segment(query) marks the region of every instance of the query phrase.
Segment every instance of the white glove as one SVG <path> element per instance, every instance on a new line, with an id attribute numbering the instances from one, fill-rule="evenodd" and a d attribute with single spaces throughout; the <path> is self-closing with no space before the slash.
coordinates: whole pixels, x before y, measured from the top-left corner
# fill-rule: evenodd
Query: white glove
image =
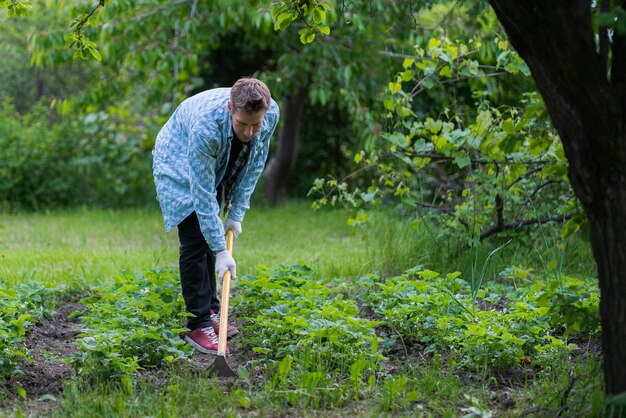
<path id="1" fill-rule="evenodd" d="M 224 228 L 225 232 L 229 229 L 233 230 L 234 235 L 235 240 L 242 231 L 242 226 L 241 222 L 233 220 L 234 219 L 228 218 L 227 219 L 224 224 Z"/>
<path id="2" fill-rule="evenodd" d="M 225 249 L 217 253 L 216 254 L 216 258 L 215 269 L 218 275 L 219 280 L 222 280 L 225 273 L 229 270 L 231 271 L 232 279 L 236 279 L 236 265 L 234 260 L 229 251 Z"/>

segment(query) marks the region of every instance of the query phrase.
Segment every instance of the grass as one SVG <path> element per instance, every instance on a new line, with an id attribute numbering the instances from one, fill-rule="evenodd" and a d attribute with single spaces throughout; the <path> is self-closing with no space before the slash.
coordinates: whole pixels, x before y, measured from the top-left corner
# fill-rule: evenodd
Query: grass
<path id="1" fill-rule="evenodd" d="M 418 228 L 412 228 L 405 222 L 394 219 L 381 212 L 373 214 L 368 225 L 356 231 L 347 224 L 348 212 L 339 210 L 312 212 L 307 202 L 293 201 L 278 209 L 251 209 L 243 222 L 243 232 L 237 241 L 234 252 L 239 274 L 254 271 L 257 266 L 305 262 L 321 277 L 355 278 L 368 273 L 395 274 L 418 264 L 440 272 L 461 271 L 466 278 L 470 276 L 472 261 L 481 267 L 488 254 L 501 243 L 492 241 L 470 250 L 458 240 L 437 240 L 432 225 L 423 224 Z M 112 210 L 82 209 L 64 212 L 0 215 L 0 276 L 9 284 L 32 279 L 54 284 L 82 287 L 105 283 L 117 274 L 138 271 L 167 265 L 176 266 L 178 261 L 178 240 L 176 230 L 165 234 L 160 212 L 155 208 L 138 210 Z M 562 256 L 559 266 L 566 273 L 593 277 L 595 268 L 588 245 L 576 236 L 561 244 L 539 240 L 538 248 L 518 239 L 509 244 L 489 261 L 486 278 L 494 278 L 503 268 L 514 265 L 542 270 L 549 260 Z"/>
<path id="2" fill-rule="evenodd" d="M 511 266 L 518 266 L 526 269 L 531 268 L 539 272 L 551 269 L 554 273 L 588 278 L 596 276 L 595 264 L 589 244 L 581 236 L 573 236 L 561 241 L 558 229 L 546 227 L 549 231 L 531 238 L 527 235 L 510 238 L 496 237 L 482 242 L 473 248 L 468 248 L 465 238 L 438 238 L 441 234 L 440 227 L 424 221 L 417 227 L 411 226 L 411 222 L 390 218 L 386 212 L 378 212 L 370 215 L 369 223 L 361 233 L 364 239 L 371 271 L 381 274 L 397 274 L 418 264 L 441 273 L 459 271 L 467 278 L 471 277 L 473 268 L 480 272 L 490 253 L 502 245 L 502 248 L 490 258 L 485 270 L 485 280 L 494 280 L 502 270 Z M 550 232 L 549 238 L 544 236 Z"/>
<path id="3" fill-rule="evenodd" d="M 400 417 L 517 417 L 522 415 L 537 418 L 548 416 L 574 416 L 597 417 L 602 415 L 604 399 L 600 363 L 596 360 L 575 363 L 559 362 L 537 379 L 517 382 L 502 389 L 499 382 L 484 379 L 478 374 L 467 373 L 460 376 L 452 372 L 444 360 L 436 356 L 433 361 L 407 365 L 395 376 L 407 376 L 406 383 L 399 388 L 396 379 L 389 375 L 378 377 L 376 391 L 372 396 L 350 402 L 342 408 L 316 410 L 293 407 L 271 400 L 277 396 L 239 382 L 222 385 L 204 372 L 191 373 L 187 370 L 168 370 L 169 380 L 163 385 L 153 383 L 149 379 L 136 382 L 130 380 L 84 385 L 79 382 L 67 382 L 58 410 L 50 415 L 80 417 L 125 417 L 148 416 L 169 417 L 194 416 L 215 416 L 226 417 L 249 416 L 275 417 L 284 416 L 311 417 L 342 417 L 346 416 L 375 417 L 389 416 Z M 404 399 L 408 392 L 416 392 L 417 400 L 408 403 Z M 15 409 L 18 415 L 22 407 L 18 405 Z"/>
<path id="4" fill-rule="evenodd" d="M 34 279 L 48 283 L 82 287 L 105 283 L 117 274 L 138 271 L 165 265 L 178 266 L 178 240 L 176 230 L 165 234 L 161 214 L 157 209 L 116 211 L 112 210 L 83 209 L 65 212 L 0 215 L 0 275 L 10 285 L 21 281 Z M 239 274 L 253 271 L 258 265 L 305 262 L 323 277 L 354 277 L 369 271 L 372 263 L 368 260 L 363 238 L 353 234 L 346 221 L 348 213 L 325 211 L 313 213 L 305 202 L 291 202 L 282 208 L 272 209 L 250 210 L 243 224 L 243 232 L 237 241 L 234 252 Z"/>
<path id="5" fill-rule="evenodd" d="M 219 384 L 204 373 L 173 367 L 161 371 L 167 379 L 92 383 L 87 385 L 77 380 L 66 383 L 64 393 L 51 409 L 38 410 L 42 403 L 13 405 L 10 410 L 0 411 L 0 415 L 42 415 L 88 417 L 160 416 L 165 417 L 210 415 L 223 416 L 441 416 L 519 416 L 555 416 L 565 402 L 569 408 L 565 413 L 580 412 L 581 416 L 598 416 L 603 404 L 601 362 L 590 356 L 573 365 L 561 361 L 542 371 L 538 378 L 517 380 L 502 391 L 502 381 L 489 380 L 480 370 L 457 375 L 444 357 L 431 358 L 396 359 L 383 374 L 376 376 L 375 386 L 368 395 L 341 408 L 321 411 L 289 407 L 277 400 L 277 395 L 265 393 L 262 386 L 242 382 Z M 469 278 L 473 264 L 481 268 L 489 253 L 503 243 L 493 239 L 470 251 L 457 240 L 437 239 L 435 226 L 427 224 L 414 228 L 381 212 L 372 214 L 370 223 L 356 232 L 347 224 L 348 212 L 339 210 L 312 212 L 307 202 L 293 201 L 280 208 L 253 208 L 246 216 L 234 253 L 240 275 L 254 272 L 257 266 L 304 262 L 311 267 L 315 278 L 326 279 L 338 278 L 348 290 L 358 278 L 369 273 L 392 275 L 419 264 L 442 273 L 460 271 Z M 121 210 L 80 209 L 64 212 L 0 215 L 0 276 L 8 286 L 33 279 L 52 284 L 63 284 L 79 290 L 111 282 L 116 275 L 164 266 L 176 266 L 178 261 L 178 242 L 176 231 L 165 234 L 159 209 Z M 512 265 L 544 271 L 551 268 L 562 274 L 593 276 L 594 266 L 588 245 L 576 236 L 562 243 L 557 239 L 539 239 L 537 245 L 520 240 L 511 242 L 489 260 L 484 280 L 491 280 L 503 269 Z M 398 376 L 408 377 L 402 390 L 396 394 Z M 409 392 L 418 397 L 414 401 L 406 401 Z M 568 389 L 569 397 L 562 399 Z"/>

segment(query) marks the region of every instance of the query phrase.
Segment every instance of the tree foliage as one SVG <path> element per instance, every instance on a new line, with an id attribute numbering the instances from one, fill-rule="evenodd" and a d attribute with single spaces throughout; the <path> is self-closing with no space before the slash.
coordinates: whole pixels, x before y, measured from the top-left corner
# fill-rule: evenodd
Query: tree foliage
<path id="1" fill-rule="evenodd" d="M 383 203 L 397 202 L 405 213 L 420 217 L 429 216 L 443 222 L 472 243 L 493 234 L 556 221 L 566 223 L 565 234 L 571 234 L 584 226 L 584 219 L 567 181 L 567 164 L 557 136 L 551 127 L 543 103 L 531 86 L 523 81 L 529 74 L 528 68 L 501 35 L 491 36 L 488 31 L 456 31 L 456 41 L 438 29 L 439 35 L 418 37 L 415 41 L 413 53 L 402 55 L 402 66 L 379 97 L 385 109 L 370 113 L 369 118 L 380 121 L 381 129 L 370 131 L 365 148 L 354 156 L 359 169 L 343 178 L 334 177 L 317 180 L 311 192 L 319 197 L 313 207 L 342 202 L 359 209 Z M 514 102 L 502 91 L 525 86 L 529 90 Z M 487 26 L 494 20 L 492 12 L 485 10 L 480 17 Z M 358 171 L 375 173 L 358 182 L 354 176 Z M 362 210 L 351 222 L 358 224 L 368 219 Z"/>

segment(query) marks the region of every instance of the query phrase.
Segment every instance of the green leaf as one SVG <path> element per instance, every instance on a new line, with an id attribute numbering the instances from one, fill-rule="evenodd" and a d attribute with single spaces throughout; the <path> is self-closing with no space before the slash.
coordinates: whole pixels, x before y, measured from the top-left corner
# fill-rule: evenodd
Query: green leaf
<path id="1" fill-rule="evenodd" d="M 306 44 L 312 43 L 315 38 L 315 34 L 311 29 L 307 28 L 300 30 L 300 39 L 301 43 Z"/>
<path id="2" fill-rule="evenodd" d="M 427 280 L 431 280 L 440 276 L 440 273 L 427 269 L 424 270 L 419 272 L 418 271 L 418 275 Z"/>
<path id="3" fill-rule="evenodd" d="M 398 82 L 389 82 L 389 89 L 392 94 L 394 94 L 398 92 L 401 88 L 401 84 Z"/>
<path id="4" fill-rule="evenodd" d="M 414 72 L 409 70 L 406 70 L 400 74 L 401 80 L 404 82 L 409 81 L 413 78 L 414 74 Z"/>
<path id="5" fill-rule="evenodd" d="M 390 142 L 393 144 L 403 148 L 406 147 L 406 139 L 405 135 L 402 134 L 397 132 L 396 132 L 389 134 L 385 134 L 385 138 Z"/>
<path id="6" fill-rule="evenodd" d="M 239 405 L 245 409 L 249 409 L 251 405 L 250 403 L 250 399 L 248 397 L 244 396 L 241 396 L 237 398 Z"/>
<path id="7" fill-rule="evenodd" d="M 581 226 L 578 219 L 574 218 L 572 218 L 567 221 L 564 226 L 561 235 L 563 239 L 564 239 L 574 234 L 580 230 Z"/>
<path id="8" fill-rule="evenodd" d="M 24 399 L 27 399 L 27 395 L 26 390 L 22 387 L 18 387 L 17 390 L 18 395 Z"/>
<path id="9" fill-rule="evenodd" d="M 515 124 L 511 118 L 508 118 L 501 123 L 501 128 L 505 133 L 510 135 L 516 133 L 517 131 Z"/>
<path id="10" fill-rule="evenodd" d="M 439 133 L 443 126 L 443 122 L 440 120 L 435 120 L 431 118 L 427 118 L 424 124 L 424 127 L 430 131 L 430 133 L 435 134 Z"/>
<path id="11" fill-rule="evenodd" d="M 444 76 L 449 78 L 453 77 L 452 76 L 451 70 L 449 65 L 445 65 L 440 71 L 439 74 L 440 76 Z"/>
<path id="12" fill-rule="evenodd" d="M 455 164 L 460 168 L 464 168 L 468 166 L 470 162 L 470 160 L 469 156 L 465 155 L 457 155 L 454 159 Z"/>
<path id="13" fill-rule="evenodd" d="M 272 7 L 271 17 L 275 19 L 286 10 L 288 10 L 288 5 L 283 3 L 283 4 L 278 5 L 274 4 Z"/>
<path id="14" fill-rule="evenodd" d="M 102 57 L 98 50 L 94 48 L 90 48 L 89 51 L 92 57 L 98 61 L 102 62 Z"/>
<path id="15" fill-rule="evenodd" d="M 250 374 L 249 373 L 244 366 L 240 365 L 239 365 L 237 369 L 237 373 L 240 379 L 245 380 L 243 381 L 249 382 L 250 378 Z"/>
<path id="16" fill-rule="evenodd" d="M 325 15 L 326 15 L 325 11 L 320 8 L 314 8 L 311 13 L 313 18 L 313 21 L 318 25 L 322 23 L 325 19 Z"/>
<path id="17" fill-rule="evenodd" d="M 278 372 L 280 377 L 285 378 L 291 369 L 292 365 L 292 360 L 291 356 L 286 356 L 280 361 L 279 366 L 279 370 Z"/>
<path id="18" fill-rule="evenodd" d="M 435 38 L 431 38 L 428 43 L 428 49 L 431 50 L 437 48 L 441 45 L 441 41 L 440 40 Z"/>
<path id="19" fill-rule="evenodd" d="M 288 27 L 293 20 L 293 17 L 291 13 L 281 13 L 276 19 L 276 21 L 274 25 L 274 30 L 279 31 L 280 31 Z"/>

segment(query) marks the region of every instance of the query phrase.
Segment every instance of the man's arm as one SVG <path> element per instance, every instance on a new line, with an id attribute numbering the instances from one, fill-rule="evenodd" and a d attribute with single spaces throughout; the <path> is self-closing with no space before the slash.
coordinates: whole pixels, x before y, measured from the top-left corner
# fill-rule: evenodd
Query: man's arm
<path id="1" fill-rule="evenodd" d="M 219 214 L 219 206 L 217 201 L 216 178 L 217 158 L 220 144 L 216 138 L 207 136 L 206 132 L 191 131 L 188 155 L 190 171 L 191 194 L 193 205 L 198 217 L 201 230 L 211 250 L 215 252 L 225 249 L 226 245 L 222 223 Z"/>

